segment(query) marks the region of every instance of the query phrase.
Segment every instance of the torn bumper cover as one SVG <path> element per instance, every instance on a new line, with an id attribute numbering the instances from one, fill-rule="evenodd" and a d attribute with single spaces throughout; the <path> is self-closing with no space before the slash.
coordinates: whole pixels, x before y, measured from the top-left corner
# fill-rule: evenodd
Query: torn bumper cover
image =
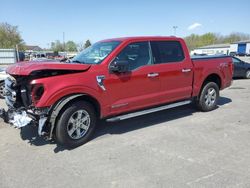
<path id="1" fill-rule="evenodd" d="M 13 125 L 14 127 L 19 128 L 23 127 L 29 124 L 30 124 L 30 123 L 32 120 L 33 119 L 29 117 L 25 111 L 21 111 L 19 112 L 13 112 L 12 117 L 14 118 L 9 119 L 9 123 Z"/>
<path id="2" fill-rule="evenodd" d="M 3 108 L 1 109 L 0 110 L 0 117 L 3 118 L 6 123 L 8 123 L 16 128 L 21 128 L 31 124 L 34 123 L 38 122 L 38 135 L 40 136 L 44 135 L 43 129 L 46 123 L 47 119 L 47 117 L 43 115 L 39 116 L 38 120 L 35 118 L 31 118 L 25 110 L 19 110 L 15 111 L 13 110 L 9 110 L 6 112 Z"/>

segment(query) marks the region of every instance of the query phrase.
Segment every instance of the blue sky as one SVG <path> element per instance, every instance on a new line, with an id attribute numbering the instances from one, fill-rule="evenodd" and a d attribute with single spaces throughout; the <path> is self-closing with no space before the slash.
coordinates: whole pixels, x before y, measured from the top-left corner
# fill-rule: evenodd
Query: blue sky
<path id="1" fill-rule="evenodd" d="M 174 0 L 170 1 L 164 0 L 95 0 L 41 0 L 37 1 L 33 0 L 0 0 L 0 22 L 7 22 L 13 25 L 17 25 L 26 44 L 34 45 L 38 45 L 42 47 L 47 47 L 50 42 L 63 39 L 63 32 L 65 32 L 65 40 L 72 40 L 78 43 L 89 39 L 93 42 L 103 39 L 123 36 L 174 35 L 173 25 L 178 27 L 176 32 L 177 36 L 183 37 L 192 33 L 201 34 L 208 32 L 213 32 L 225 35 L 234 32 L 241 32 L 250 34 L 250 26 L 249 22 L 250 14 L 250 0 L 244 0 L 231 1 L 227 0 L 212 0 L 208 1 L 194 0 Z"/>

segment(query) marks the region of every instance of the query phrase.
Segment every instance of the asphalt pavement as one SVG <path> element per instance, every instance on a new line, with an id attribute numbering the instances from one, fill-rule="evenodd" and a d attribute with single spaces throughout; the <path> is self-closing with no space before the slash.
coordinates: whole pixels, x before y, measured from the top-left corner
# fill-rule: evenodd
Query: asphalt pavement
<path id="1" fill-rule="evenodd" d="M 55 188 L 59 187 L 92 188 L 133 187 L 137 188 L 168 187 L 206 187 L 210 188 L 233 187 L 250 187 L 250 117 L 249 113 L 250 101 L 250 80 L 236 80 L 230 88 L 222 91 L 218 109 L 205 113 L 197 111 L 190 105 L 151 114 L 115 123 L 100 123 L 93 139 L 85 145 L 72 150 L 65 149 L 52 142 L 47 142 L 37 136 L 37 128 L 29 126 L 21 130 L 15 129 L 0 121 L 0 188 L 14 187 L 29 188 L 38 187 Z M 5 106 L 4 101 L 0 99 L 0 106 Z"/>

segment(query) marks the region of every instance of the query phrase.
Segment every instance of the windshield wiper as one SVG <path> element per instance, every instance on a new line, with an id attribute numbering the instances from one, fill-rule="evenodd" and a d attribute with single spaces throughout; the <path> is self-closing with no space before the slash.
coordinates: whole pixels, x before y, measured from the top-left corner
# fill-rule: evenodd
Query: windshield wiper
<path id="1" fill-rule="evenodd" d="M 75 63 L 83 64 L 85 63 L 78 60 L 74 60 L 70 62 Z"/>

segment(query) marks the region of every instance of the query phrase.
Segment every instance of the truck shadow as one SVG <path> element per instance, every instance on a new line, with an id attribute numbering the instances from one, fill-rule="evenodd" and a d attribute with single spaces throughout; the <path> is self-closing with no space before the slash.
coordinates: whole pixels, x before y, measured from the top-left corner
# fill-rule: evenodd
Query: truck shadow
<path id="1" fill-rule="evenodd" d="M 127 132 L 134 131 L 139 129 L 148 127 L 165 122 L 168 122 L 173 120 L 182 118 L 188 116 L 190 116 L 195 113 L 198 112 L 196 108 L 192 105 L 186 105 L 184 106 L 175 108 L 161 111 L 150 114 L 145 115 L 118 122 L 110 123 L 103 121 L 101 121 L 95 134 L 93 140 L 101 137 L 108 134 L 110 135 L 115 134 L 122 134 Z M 232 102 L 232 100 L 228 98 L 224 97 L 220 97 L 220 98 L 218 102 L 218 107 L 219 107 Z"/>
<path id="2" fill-rule="evenodd" d="M 232 102 L 232 99 L 225 97 L 220 97 L 219 102 L 218 100 L 218 105 L 219 107 L 230 103 Z"/>
<path id="3" fill-rule="evenodd" d="M 94 141 L 100 139 L 104 139 L 107 135 L 121 134 L 156 125 L 160 123 L 166 122 L 185 117 L 190 116 L 198 111 L 191 105 L 186 105 L 184 106 L 175 108 L 161 111 L 150 114 L 145 115 L 118 122 L 109 123 L 103 120 L 98 123 L 97 129 L 92 139 Z M 53 141 L 47 141 L 43 138 L 37 135 L 37 127 L 28 126 L 23 128 L 22 128 L 20 133 L 23 140 L 28 140 L 31 145 L 40 146 L 49 144 L 56 145 L 54 152 L 57 153 L 61 151 L 68 150 L 72 150 L 61 146 L 57 144 Z M 232 100 L 228 98 L 224 97 L 220 97 L 218 104 L 219 107 L 227 104 L 232 102 Z"/>

